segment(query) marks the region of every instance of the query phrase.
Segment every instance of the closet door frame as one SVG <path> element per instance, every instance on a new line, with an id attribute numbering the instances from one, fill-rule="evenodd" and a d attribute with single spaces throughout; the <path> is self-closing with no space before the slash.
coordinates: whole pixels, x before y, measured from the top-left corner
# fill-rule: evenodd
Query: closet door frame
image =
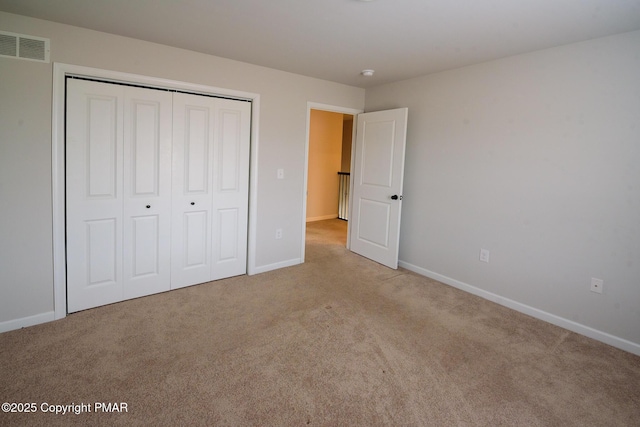
<path id="1" fill-rule="evenodd" d="M 52 118 L 52 157 L 53 249 L 54 291 L 54 318 L 57 320 L 65 317 L 67 313 L 66 279 L 67 275 L 66 264 L 65 220 L 66 216 L 65 199 L 65 112 L 66 96 L 65 83 L 68 76 L 76 76 L 108 82 L 135 84 L 153 88 L 173 89 L 197 94 L 226 97 L 250 101 L 252 105 L 251 112 L 251 132 L 249 178 L 249 206 L 247 256 L 247 275 L 256 274 L 255 256 L 256 252 L 257 170 L 258 158 L 260 98 L 259 94 L 159 78 L 54 62 L 53 77 Z"/>

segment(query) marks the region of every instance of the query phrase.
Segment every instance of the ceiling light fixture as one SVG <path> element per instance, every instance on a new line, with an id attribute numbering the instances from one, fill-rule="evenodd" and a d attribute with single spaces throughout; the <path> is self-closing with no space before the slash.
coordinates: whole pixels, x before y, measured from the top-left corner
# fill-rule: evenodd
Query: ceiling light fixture
<path id="1" fill-rule="evenodd" d="M 366 77 L 372 77 L 375 71 L 371 69 L 366 69 L 362 71 L 361 74 Z"/>

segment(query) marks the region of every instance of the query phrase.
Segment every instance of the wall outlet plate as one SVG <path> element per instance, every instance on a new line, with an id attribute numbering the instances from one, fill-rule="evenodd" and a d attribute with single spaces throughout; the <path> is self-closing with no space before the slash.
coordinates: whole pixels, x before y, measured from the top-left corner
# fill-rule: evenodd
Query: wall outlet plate
<path id="1" fill-rule="evenodd" d="M 480 249 L 480 253 L 479 260 L 482 262 L 489 263 L 490 255 L 490 251 L 487 249 L 482 248 Z"/>
<path id="2" fill-rule="evenodd" d="M 603 279 L 591 278 L 591 285 L 590 289 L 591 291 L 596 293 L 601 294 L 603 293 Z"/>

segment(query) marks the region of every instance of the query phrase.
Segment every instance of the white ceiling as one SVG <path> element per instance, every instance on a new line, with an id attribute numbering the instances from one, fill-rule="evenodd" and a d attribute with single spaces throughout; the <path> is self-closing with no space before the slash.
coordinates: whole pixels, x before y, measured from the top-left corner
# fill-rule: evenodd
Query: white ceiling
<path id="1" fill-rule="evenodd" d="M 0 10 L 164 44 L 360 87 L 367 87 L 535 50 L 640 29 L 640 0 L 288 0 L 0 0 Z M 375 75 L 369 79 L 359 74 L 366 68 L 375 69 Z"/>

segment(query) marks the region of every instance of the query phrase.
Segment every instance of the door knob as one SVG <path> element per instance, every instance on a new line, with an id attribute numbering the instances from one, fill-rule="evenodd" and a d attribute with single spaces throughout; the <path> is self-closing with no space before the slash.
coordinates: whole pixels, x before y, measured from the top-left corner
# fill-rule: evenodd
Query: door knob
<path id="1" fill-rule="evenodd" d="M 195 205 L 195 202 L 192 202 L 189 204 L 194 205 Z"/>
<path id="2" fill-rule="evenodd" d="M 391 199 L 394 200 L 402 200 L 402 195 L 398 196 L 399 195 L 395 195 L 391 196 Z"/>
<path id="3" fill-rule="evenodd" d="M 151 206 L 150 205 L 146 205 L 146 207 L 148 210 Z"/>

